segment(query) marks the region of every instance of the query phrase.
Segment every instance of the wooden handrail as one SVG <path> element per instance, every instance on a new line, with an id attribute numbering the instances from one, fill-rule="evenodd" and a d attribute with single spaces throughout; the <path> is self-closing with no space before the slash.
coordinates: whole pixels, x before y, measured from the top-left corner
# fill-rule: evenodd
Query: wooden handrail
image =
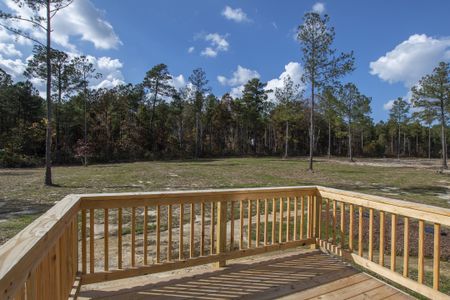
<path id="1" fill-rule="evenodd" d="M 279 187 L 189 191 L 68 195 L 0 248 L 0 299 L 22 299 L 24 295 L 34 299 L 66 299 L 79 283 L 84 284 L 159 272 L 213 262 L 218 267 L 225 265 L 226 260 L 304 245 L 321 248 L 325 252 L 337 254 L 376 273 L 430 298 L 442 299 L 449 297 L 439 291 L 441 243 L 439 233 L 442 227 L 450 226 L 450 210 L 421 204 L 318 186 L 297 186 L 293 187 Z M 424 282 L 425 271 L 424 234 L 427 223 L 434 226 L 433 285 L 428 287 Z M 409 257 L 411 224 L 418 223 L 419 244 L 418 251 L 417 280 L 410 278 Z M 403 221 L 405 237 L 404 242 L 403 267 L 400 274 L 396 267 L 398 249 L 394 242 L 388 250 L 385 246 L 389 239 L 385 239 L 385 231 L 396 240 L 398 236 L 397 230 L 399 221 Z M 379 236 L 374 234 L 376 216 L 381 216 Z M 367 224 L 369 234 L 368 247 L 362 237 Z M 386 253 L 391 255 L 390 259 L 384 260 Z M 373 255 L 379 255 L 376 263 Z M 376 244 L 378 236 L 380 243 Z"/>

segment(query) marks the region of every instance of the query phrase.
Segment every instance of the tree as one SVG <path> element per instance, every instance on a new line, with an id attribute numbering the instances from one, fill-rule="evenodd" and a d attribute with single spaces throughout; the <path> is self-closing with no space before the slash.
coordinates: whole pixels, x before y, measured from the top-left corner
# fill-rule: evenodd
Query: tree
<path id="1" fill-rule="evenodd" d="M 422 78 L 417 85 L 412 88 L 413 98 L 413 103 L 415 107 L 423 108 L 431 110 L 439 117 L 441 125 L 441 141 L 442 163 L 442 169 L 448 169 L 447 160 L 446 128 L 446 115 L 448 114 L 448 110 L 450 106 L 450 63 L 440 62 L 438 66 L 434 69 L 432 74 L 427 75 Z"/>
<path id="2" fill-rule="evenodd" d="M 309 170 L 313 171 L 314 133 L 314 120 L 315 100 L 316 90 L 320 91 L 323 87 L 335 84 L 338 78 L 350 72 L 354 69 L 354 61 L 353 52 L 347 53 L 342 53 L 336 57 L 336 50 L 332 48 L 335 35 L 334 27 L 329 26 L 329 17 L 325 14 L 322 18 L 318 13 L 312 12 L 307 12 L 304 17 L 304 23 L 299 26 L 297 39 L 301 42 L 301 50 L 303 54 L 302 60 L 304 67 L 303 81 L 310 84 L 311 93 L 310 108 L 310 113 L 309 166 Z"/>
<path id="3" fill-rule="evenodd" d="M 397 126 L 398 134 L 397 155 L 398 160 L 400 157 L 401 134 L 401 127 L 405 125 L 407 121 L 409 111 L 410 107 L 410 104 L 402 98 L 400 97 L 395 100 L 394 101 L 390 110 L 390 118 L 394 121 Z"/>
<path id="4" fill-rule="evenodd" d="M 195 150 L 194 157 L 198 159 L 199 153 L 199 144 L 203 145 L 202 137 L 203 135 L 203 131 L 200 117 L 204 104 L 205 94 L 211 90 L 207 85 L 209 81 L 206 78 L 206 74 L 204 70 L 200 68 L 198 68 L 193 70 L 193 71 L 189 78 L 189 82 L 193 85 L 194 97 L 193 102 L 195 114 Z M 201 139 L 201 141 L 198 140 Z"/>
<path id="5" fill-rule="evenodd" d="M 370 98 L 361 94 L 356 86 L 352 83 L 348 83 L 339 88 L 338 99 L 340 105 L 341 111 L 343 118 L 347 121 L 348 137 L 348 156 L 350 161 L 353 161 L 352 142 L 352 127 L 355 120 L 361 118 L 365 116 L 372 111 L 370 109 L 370 104 L 371 100 Z"/>
<path id="6" fill-rule="evenodd" d="M 73 83 L 74 70 L 73 66 L 70 62 L 68 55 L 64 52 L 55 49 L 51 49 L 51 68 L 52 82 L 55 82 L 51 90 L 56 94 L 56 102 L 54 106 L 56 129 L 56 158 L 57 162 L 60 162 L 60 150 L 61 146 L 60 131 L 60 116 L 59 112 L 62 101 L 63 94 L 67 93 L 71 88 Z M 46 61 L 47 53 L 46 48 L 40 45 L 35 45 L 33 49 L 33 56 L 28 62 L 24 75 L 29 78 L 38 78 L 45 79 L 47 75 L 47 68 Z"/>
<path id="7" fill-rule="evenodd" d="M 301 91 L 299 85 L 294 83 L 288 74 L 283 80 L 283 87 L 275 89 L 275 97 L 278 102 L 278 104 L 281 109 L 279 111 L 278 118 L 285 123 L 285 149 L 284 158 L 288 158 L 289 133 L 289 122 L 294 118 L 293 113 L 294 112 L 293 107 L 294 101 L 298 101 L 301 97 Z"/>
<path id="8" fill-rule="evenodd" d="M 327 155 L 329 159 L 331 156 L 331 131 L 333 122 L 335 122 L 338 117 L 338 101 L 335 95 L 334 96 L 335 91 L 332 87 L 324 88 L 321 98 L 320 96 L 319 108 L 326 120 L 328 125 L 328 140 Z"/>
<path id="9" fill-rule="evenodd" d="M 148 71 L 147 72 L 143 82 L 143 86 L 153 95 L 148 98 L 151 98 L 151 104 L 150 127 L 150 134 L 153 140 L 154 139 L 153 126 L 155 115 L 155 109 L 157 104 L 159 100 L 158 97 L 167 97 L 171 96 L 174 92 L 174 88 L 171 84 L 172 77 L 169 72 L 167 65 L 163 64 L 158 64 Z M 153 145 L 154 147 L 154 141 L 152 141 Z"/>
<path id="10" fill-rule="evenodd" d="M 419 108 L 422 110 L 414 112 L 413 117 L 424 123 L 427 126 L 428 130 L 428 143 L 427 148 L 428 154 L 428 158 L 431 159 L 431 131 L 432 125 L 435 120 L 437 116 L 436 111 L 432 106 L 430 102 L 426 101 L 428 102 L 423 102 L 421 107 Z"/>
<path id="11" fill-rule="evenodd" d="M 52 185 L 51 160 L 51 145 L 52 129 L 51 125 L 52 113 L 51 86 L 52 88 L 51 55 L 51 44 L 52 20 L 58 12 L 71 4 L 74 0 L 12 0 L 19 6 L 28 8 L 31 12 L 30 16 L 15 15 L 0 10 L 0 19 L 5 21 L 4 23 L 0 23 L 0 26 L 15 34 L 30 40 L 46 48 L 46 63 L 47 67 L 46 86 L 47 117 L 46 140 L 46 148 L 45 159 L 46 163 L 45 180 L 45 185 Z M 20 24 L 25 22 L 33 25 L 34 28 L 45 32 L 46 39 L 45 43 L 35 38 L 28 32 L 22 30 Z"/>
<path id="12" fill-rule="evenodd" d="M 89 96 L 89 92 L 88 88 L 90 79 L 97 79 L 103 76 L 99 73 L 96 73 L 96 70 L 93 64 L 86 56 L 82 55 L 83 56 L 78 56 L 72 59 L 71 63 L 73 67 L 73 73 L 75 85 L 74 89 L 81 90 L 83 97 L 84 109 L 84 131 L 83 140 L 87 149 L 88 140 L 87 125 L 87 104 Z M 86 154 L 83 161 L 86 167 L 88 163 L 88 155 Z M 87 151 L 82 152 L 87 154 Z"/>

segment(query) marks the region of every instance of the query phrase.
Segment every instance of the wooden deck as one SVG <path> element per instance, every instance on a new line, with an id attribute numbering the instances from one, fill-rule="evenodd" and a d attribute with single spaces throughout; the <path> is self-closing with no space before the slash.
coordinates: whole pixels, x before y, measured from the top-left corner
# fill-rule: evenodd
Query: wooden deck
<path id="1" fill-rule="evenodd" d="M 218 269 L 205 269 L 205 266 L 193 268 L 182 274 L 158 274 L 83 286 L 78 299 L 413 299 L 410 296 L 382 282 L 343 263 L 338 259 L 314 250 L 307 250 L 301 253 L 297 252 L 279 253 L 275 255 L 267 255 L 231 262 L 226 268 Z"/>

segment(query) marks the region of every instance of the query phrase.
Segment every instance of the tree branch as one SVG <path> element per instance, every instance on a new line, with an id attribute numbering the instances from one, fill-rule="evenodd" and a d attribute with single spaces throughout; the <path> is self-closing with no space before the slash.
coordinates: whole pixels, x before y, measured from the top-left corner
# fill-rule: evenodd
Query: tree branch
<path id="1" fill-rule="evenodd" d="M 47 47 L 43 43 L 27 34 L 17 29 L 12 28 L 0 23 L 0 27 L 2 27 L 11 32 L 15 34 L 16 35 L 18 35 L 30 40 L 44 47 Z"/>
<path id="2" fill-rule="evenodd" d="M 56 8 L 50 11 L 52 14 L 50 18 L 52 19 L 56 14 L 59 11 L 67 7 L 72 4 L 74 0 L 71 0 L 69 1 L 64 5 L 57 6 Z"/>
<path id="3" fill-rule="evenodd" d="M 6 18 L 8 19 L 12 19 L 16 20 L 23 21 L 31 23 L 36 26 L 37 26 L 46 31 L 47 29 L 47 28 L 43 26 L 43 25 L 38 22 L 31 19 L 25 19 L 19 16 L 10 16 Z"/>

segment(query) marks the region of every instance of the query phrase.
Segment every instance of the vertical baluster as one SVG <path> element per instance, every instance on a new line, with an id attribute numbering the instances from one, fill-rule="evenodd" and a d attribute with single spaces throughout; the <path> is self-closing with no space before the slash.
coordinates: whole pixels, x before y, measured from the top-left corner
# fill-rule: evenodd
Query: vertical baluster
<path id="1" fill-rule="evenodd" d="M 335 199 L 333 202 L 333 207 L 332 224 L 332 240 L 334 245 L 336 245 L 336 234 L 337 216 L 337 202 Z"/>
<path id="2" fill-rule="evenodd" d="M 168 205 L 167 212 L 167 225 L 168 237 L 167 256 L 167 260 L 169 263 L 172 259 L 172 205 Z"/>
<path id="3" fill-rule="evenodd" d="M 371 208 L 370 207 L 369 214 L 369 244 L 368 255 L 368 259 L 371 261 L 373 261 L 373 240 L 374 230 L 373 226 L 374 220 L 374 210 Z"/>
<path id="4" fill-rule="evenodd" d="M 359 206 L 359 210 L 358 227 L 358 255 L 362 257 L 363 257 L 363 216 L 363 207 L 361 206 Z"/>
<path id="5" fill-rule="evenodd" d="M 382 266 L 384 266 L 384 251 L 385 247 L 384 243 L 385 229 L 385 215 L 384 211 L 380 211 L 379 214 L 380 214 L 380 218 L 379 223 L 380 221 L 379 227 L 380 233 L 379 240 L 380 238 L 379 247 L 379 264 Z"/>
<path id="6" fill-rule="evenodd" d="M 190 258 L 193 258 L 194 256 L 194 250 L 195 246 L 194 241 L 194 236 L 195 230 L 194 232 L 195 216 L 195 204 L 193 203 L 191 203 L 190 208 Z"/>
<path id="7" fill-rule="evenodd" d="M 256 206 L 257 204 L 256 211 L 256 243 L 256 247 L 259 247 L 260 239 L 260 200 L 258 199 L 256 199 Z"/>
<path id="8" fill-rule="evenodd" d="M 160 263 L 160 229 L 161 219 L 161 211 L 160 213 L 161 208 L 160 205 L 157 205 L 156 208 L 156 254 L 155 252 L 156 259 L 156 263 Z"/>
<path id="9" fill-rule="evenodd" d="M 298 206 L 298 198 L 299 197 L 295 196 L 294 201 L 294 231 L 293 235 L 294 235 L 293 239 L 294 241 L 298 240 Z"/>
<path id="10" fill-rule="evenodd" d="M 340 237 L 340 243 L 341 249 L 344 249 L 345 247 L 345 203 L 343 202 L 341 202 L 340 208 L 341 212 Z"/>
<path id="11" fill-rule="evenodd" d="M 323 200 L 321 196 L 315 196 L 316 198 L 316 202 L 317 206 L 316 211 L 317 209 L 316 217 L 317 215 L 317 224 L 318 228 L 317 229 L 318 235 L 318 239 L 321 240 L 322 238 L 322 214 L 323 204 Z"/>
<path id="12" fill-rule="evenodd" d="M 122 267 L 122 215 L 123 213 L 122 208 L 118 208 L 118 230 L 117 234 L 118 238 L 117 237 L 118 245 L 118 253 L 117 260 L 118 258 L 117 266 L 118 264 L 118 269 L 121 269 Z"/>
<path id="13" fill-rule="evenodd" d="M 179 212 L 179 260 L 183 260 L 184 258 L 184 243 L 183 239 L 184 235 L 184 204 L 182 203 L 180 203 Z"/>
<path id="14" fill-rule="evenodd" d="M 325 238 L 328 243 L 329 241 L 329 218 L 330 200 L 328 199 L 326 199 L 326 203 L 325 214 L 326 212 L 325 219 Z"/>
<path id="15" fill-rule="evenodd" d="M 252 228 L 252 201 L 250 200 L 248 200 L 247 211 L 247 221 L 248 225 L 247 229 L 248 229 L 247 235 L 248 237 L 247 248 L 251 248 L 252 246 L 252 238 L 251 234 Z"/>
<path id="16" fill-rule="evenodd" d="M 200 250 L 200 255 L 203 256 L 205 255 L 205 216 L 205 204 L 203 201 L 201 204 L 201 231 Z"/>
<path id="17" fill-rule="evenodd" d="M 290 224 L 291 210 L 290 212 L 291 206 L 291 201 L 290 197 L 287 197 L 287 206 L 286 223 L 286 242 L 289 242 L 290 238 Z"/>
<path id="18" fill-rule="evenodd" d="M 268 242 L 268 207 L 268 200 L 269 199 L 265 198 L 264 203 L 264 246 L 267 246 Z"/>
<path id="19" fill-rule="evenodd" d="M 397 234 L 396 230 L 397 222 L 397 215 L 393 214 L 391 216 L 391 270 L 394 271 L 395 271 L 396 267 L 396 246 Z"/>
<path id="20" fill-rule="evenodd" d="M 349 223 L 349 249 L 352 253 L 354 249 L 353 241 L 354 233 L 354 206 L 355 205 L 351 204 L 349 206 L 349 216 L 350 214 Z"/>
<path id="21" fill-rule="evenodd" d="M 214 249 L 215 235 L 214 231 L 215 221 L 215 203 L 213 202 L 211 202 L 211 214 L 210 239 L 210 253 L 211 255 L 214 254 Z"/>
<path id="22" fill-rule="evenodd" d="M 276 223 L 277 219 L 276 206 L 276 198 L 273 198 L 272 203 L 272 244 L 275 244 L 276 242 Z"/>
<path id="23" fill-rule="evenodd" d="M 244 234 L 243 230 L 244 214 L 243 202 L 241 199 L 240 204 L 240 234 L 239 249 L 242 250 L 243 248 L 243 240 Z"/>
<path id="24" fill-rule="evenodd" d="M 409 219 L 408 217 L 404 217 L 404 242 L 403 253 L 404 257 L 403 258 L 403 275 L 404 277 L 408 277 L 409 275 Z"/>
<path id="25" fill-rule="evenodd" d="M 283 219 L 284 214 L 283 210 L 284 200 L 281 196 L 280 200 L 280 204 L 279 211 L 280 209 L 279 215 L 280 213 L 279 222 L 279 243 L 282 243 L 283 241 L 283 224 L 284 220 Z"/>
<path id="26" fill-rule="evenodd" d="M 82 264 L 82 274 L 86 274 L 87 272 L 87 243 L 86 239 L 87 239 L 86 233 L 87 227 L 86 229 L 87 218 L 86 209 L 82 209 L 81 222 L 81 240 L 82 246 L 81 250 Z"/>
<path id="27" fill-rule="evenodd" d="M 230 251 L 233 251 L 234 249 L 234 224 L 235 220 L 234 211 L 234 201 L 231 201 L 230 204 L 230 221 L 231 219 L 230 226 Z"/>
<path id="28" fill-rule="evenodd" d="M 147 231 L 148 223 L 148 206 L 145 206 L 144 208 L 144 212 L 143 231 L 143 252 L 144 264 L 147 265 L 148 263 L 148 229 Z"/>
<path id="29" fill-rule="evenodd" d="M 439 290 L 440 269 L 440 224 L 435 223 L 434 226 L 434 239 L 433 266 L 433 289 L 438 290 Z"/>
<path id="30" fill-rule="evenodd" d="M 304 196 L 302 196 L 301 199 L 301 209 L 300 226 L 300 239 L 302 240 L 304 237 L 304 221 L 305 213 Z"/>
<path id="31" fill-rule="evenodd" d="M 311 238 L 311 221 L 312 211 L 311 213 L 312 206 L 311 208 L 312 203 L 309 194 L 307 197 L 307 217 L 306 224 L 307 222 L 306 230 L 307 238 Z"/>
<path id="32" fill-rule="evenodd" d="M 135 267 L 136 263 L 136 207 L 132 207 L 131 224 L 131 266 L 134 267 Z"/>
<path id="33" fill-rule="evenodd" d="M 94 229 L 95 213 L 94 209 L 90 209 L 89 217 L 90 219 L 90 226 L 89 230 L 90 232 L 89 236 L 90 240 L 89 239 L 90 245 L 89 249 L 90 251 L 90 273 L 94 273 L 94 267 L 95 269 L 94 260 Z"/>
<path id="34" fill-rule="evenodd" d="M 425 225 L 423 220 L 419 220 L 419 229 L 418 254 L 418 282 L 423 285 L 424 275 L 424 229 Z"/>
<path id="35" fill-rule="evenodd" d="M 104 210 L 104 270 L 107 271 L 109 270 L 109 211 L 106 207 Z"/>

